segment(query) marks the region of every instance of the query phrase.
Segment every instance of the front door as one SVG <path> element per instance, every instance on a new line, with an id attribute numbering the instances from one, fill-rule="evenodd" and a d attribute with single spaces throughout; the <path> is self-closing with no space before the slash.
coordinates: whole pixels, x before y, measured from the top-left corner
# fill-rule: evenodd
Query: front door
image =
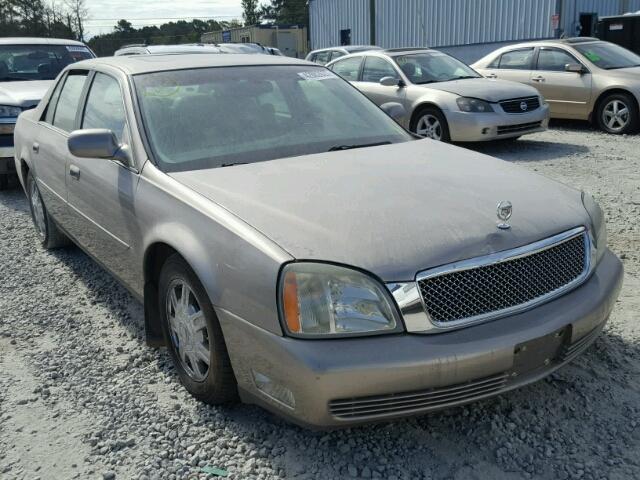
<path id="1" fill-rule="evenodd" d="M 589 114 L 588 106 L 590 101 L 592 76 L 584 66 L 584 73 L 568 72 L 565 68 L 567 64 L 581 64 L 578 60 L 568 52 L 560 48 L 541 47 L 538 54 L 536 70 L 533 71 L 531 77 L 532 85 L 536 87 L 549 104 L 551 116 L 567 118 L 587 119 Z"/>
<path id="2" fill-rule="evenodd" d="M 381 105 L 391 102 L 399 103 L 405 106 L 406 90 L 403 86 L 398 85 L 390 86 L 384 86 L 380 84 L 381 78 L 390 77 L 397 79 L 400 83 L 401 75 L 390 62 L 383 58 L 374 56 L 366 56 L 360 79 L 356 82 L 352 82 L 355 86 L 375 103 Z"/>
<path id="3" fill-rule="evenodd" d="M 131 276 L 134 272 L 133 263 L 132 243 L 137 236 L 138 229 L 134 214 L 134 199 L 138 181 L 138 174 L 132 167 L 113 160 L 94 158 L 81 158 L 70 155 L 67 169 L 68 201 L 70 213 L 74 220 L 72 233 L 89 253 L 110 269 L 126 283 L 131 283 Z M 88 92 L 80 125 L 81 129 L 101 128 L 111 130 L 122 145 L 130 143 L 122 92 L 118 79 L 98 71 L 93 78 Z"/>
<path id="4" fill-rule="evenodd" d="M 35 141 L 31 146 L 39 190 L 48 211 L 62 228 L 68 229 L 69 223 L 67 204 L 66 166 L 68 155 L 67 141 L 69 133 L 75 129 L 80 101 L 85 85 L 88 72 L 81 70 L 71 70 L 68 74 L 61 78 L 50 99 L 44 114 L 41 119 Z"/>

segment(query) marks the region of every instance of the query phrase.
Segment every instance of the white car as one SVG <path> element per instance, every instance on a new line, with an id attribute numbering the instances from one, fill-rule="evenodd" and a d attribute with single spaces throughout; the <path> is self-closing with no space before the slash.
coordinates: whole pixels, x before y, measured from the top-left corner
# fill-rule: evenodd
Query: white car
<path id="1" fill-rule="evenodd" d="M 44 38 L 10 38 L 0 38 L 0 190 L 7 188 L 9 176 L 15 174 L 13 134 L 17 118 L 21 112 L 36 107 L 59 73 L 68 65 L 75 62 L 95 57 L 94 53 L 83 43 L 71 40 Z"/>

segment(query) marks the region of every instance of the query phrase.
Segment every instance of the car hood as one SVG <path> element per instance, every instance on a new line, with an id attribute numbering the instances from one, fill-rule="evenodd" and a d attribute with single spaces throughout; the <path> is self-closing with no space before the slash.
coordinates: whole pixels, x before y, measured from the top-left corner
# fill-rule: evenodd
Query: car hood
<path id="1" fill-rule="evenodd" d="M 612 78 L 617 78 L 627 80 L 631 80 L 636 86 L 640 86 L 640 67 L 631 67 L 627 68 L 608 70 L 604 70 L 603 73 L 608 76 Z"/>
<path id="2" fill-rule="evenodd" d="M 19 106 L 23 108 L 32 107 L 38 104 L 44 96 L 53 82 L 53 80 L 36 80 L 32 81 L 22 81 L 0 82 L 0 104 L 5 105 Z"/>
<path id="3" fill-rule="evenodd" d="M 411 281 L 418 271 L 456 261 L 521 246 L 581 225 L 588 225 L 588 216 L 582 205 L 580 192 L 503 161 L 461 148 L 428 140 L 420 140 L 399 144 L 291 158 L 215 169 L 170 173 L 173 178 L 227 209 L 270 238 L 297 259 L 330 261 L 354 266 L 370 271 L 386 281 Z M 503 199 L 514 204 L 510 230 L 497 229 L 496 206 Z"/>
<path id="4" fill-rule="evenodd" d="M 497 102 L 508 99 L 539 95 L 536 89 L 530 86 L 515 82 L 504 80 L 496 80 L 484 78 L 476 78 L 434 83 L 425 85 L 425 87 L 444 91 L 461 96 L 477 98 L 491 102 Z"/>

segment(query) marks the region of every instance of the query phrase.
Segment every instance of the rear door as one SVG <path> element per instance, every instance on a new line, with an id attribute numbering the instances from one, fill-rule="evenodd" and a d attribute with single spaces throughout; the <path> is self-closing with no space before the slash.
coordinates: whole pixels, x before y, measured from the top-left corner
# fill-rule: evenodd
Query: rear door
<path id="1" fill-rule="evenodd" d="M 406 88 L 399 86 L 384 86 L 379 83 L 381 79 L 387 77 L 392 77 L 400 81 L 401 75 L 393 65 L 387 59 L 376 56 L 365 56 L 364 63 L 359 81 L 353 84 L 375 103 L 379 105 L 391 102 L 399 103 L 405 106 Z"/>
<path id="2" fill-rule="evenodd" d="M 563 117 L 584 119 L 588 118 L 591 93 L 592 76 L 586 67 L 579 60 L 566 50 L 554 47 L 540 47 L 537 56 L 536 70 L 531 75 L 532 85 L 537 88 L 549 104 L 551 115 Z M 584 72 L 569 72 L 564 69 L 567 64 L 582 64 Z"/>
<path id="3" fill-rule="evenodd" d="M 330 69 L 344 79 L 356 85 L 360 77 L 360 71 L 362 66 L 363 58 L 362 56 L 355 56 L 338 60 L 338 61 L 330 66 Z"/>
<path id="4" fill-rule="evenodd" d="M 67 183 L 68 187 L 68 204 L 74 221 L 72 234 L 77 237 L 88 252 L 114 272 L 125 282 L 129 284 L 128 273 L 134 271 L 131 245 L 138 231 L 133 206 L 134 196 L 138 181 L 138 173 L 135 168 L 113 160 L 93 158 L 79 158 L 69 155 Z M 109 129 L 115 134 L 120 144 L 130 146 L 130 133 L 124 104 L 123 89 L 116 77 L 97 71 L 91 79 L 79 125 L 80 129 Z"/>
<path id="5" fill-rule="evenodd" d="M 535 51 L 534 47 L 528 47 L 511 50 L 503 53 L 499 56 L 488 66 L 484 70 L 484 76 L 488 78 L 496 78 L 514 81 L 526 84 L 530 84 L 531 71 L 534 67 L 533 64 Z"/>
<path id="6" fill-rule="evenodd" d="M 39 189 L 49 213 L 53 216 L 57 223 L 65 229 L 69 228 L 69 219 L 67 205 L 67 189 L 66 166 L 68 154 L 67 141 L 70 132 L 76 129 L 80 102 L 86 83 L 88 71 L 84 70 L 69 70 L 59 81 L 40 121 L 36 138 L 31 147 Z"/>

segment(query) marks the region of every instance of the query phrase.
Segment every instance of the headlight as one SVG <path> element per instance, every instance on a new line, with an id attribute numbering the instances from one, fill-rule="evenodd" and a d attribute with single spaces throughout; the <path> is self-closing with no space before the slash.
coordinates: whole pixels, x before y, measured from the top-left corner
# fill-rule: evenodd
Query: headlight
<path id="1" fill-rule="evenodd" d="M 585 192 L 582 192 L 582 202 L 591 220 L 592 232 L 593 237 L 597 251 L 596 259 L 599 260 L 606 250 L 607 242 L 606 224 L 603 211 L 591 195 Z"/>
<path id="2" fill-rule="evenodd" d="M 19 116 L 22 111 L 22 109 L 18 107 L 12 106 L 10 106 L 0 105 L 0 118 L 14 118 L 18 116 Z"/>
<path id="3" fill-rule="evenodd" d="M 289 333 L 295 336 L 308 337 L 362 335 L 400 331 L 402 326 L 396 309 L 388 291 L 374 279 L 356 270 L 333 265 L 307 262 L 287 264 L 281 273 L 280 288 L 280 310 L 285 326 Z"/>
<path id="4" fill-rule="evenodd" d="M 488 112 L 492 112 L 494 111 L 491 105 L 487 102 L 483 100 L 473 98 L 463 97 L 458 97 L 456 101 L 461 111 L 468 112 L 483 113 Z"/>

